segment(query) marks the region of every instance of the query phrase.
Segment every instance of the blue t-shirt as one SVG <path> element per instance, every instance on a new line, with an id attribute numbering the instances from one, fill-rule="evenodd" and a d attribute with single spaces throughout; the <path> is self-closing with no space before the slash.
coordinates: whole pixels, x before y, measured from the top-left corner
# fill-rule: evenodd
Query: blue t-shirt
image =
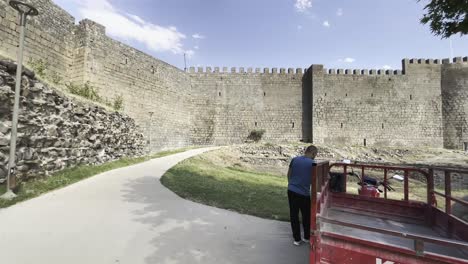
<path id="1" fill-rule="evenodd" d="M 305 196 L 310 196 L 310 186 L 311 182 L 312 168 L 315 163 L 314 160 L 305 156 L 299 156 L 294 158 L 293 158 L 289 166 L 291 171 L 291 175 L 289 180 L 288 189 L 289 190 L 298 194 Z"/>

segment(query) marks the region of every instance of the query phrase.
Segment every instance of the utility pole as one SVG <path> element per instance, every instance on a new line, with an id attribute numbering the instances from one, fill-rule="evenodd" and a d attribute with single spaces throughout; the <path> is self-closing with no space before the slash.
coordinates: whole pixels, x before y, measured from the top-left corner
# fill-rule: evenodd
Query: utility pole
<path id="1" fill-rule="evenodd" d="M 187 70 L 186 55 L 186 53 L 184 53 L 184 69 L 185 73 Z"/>
<path id="2" fill-rule="evenodd" d="M 6 193 L 0 197 L 4 199 L 12 199 L 17 196 L 12 190 L 11 178 L 15 176 L 16 143 L 17 137 L 17 131 L 19 108 L 19 101 L 21 84 L 22 76 L 22 66 L 24 46 L 25 28 L 27 20 L 27 16 L 35 16 L 39 14 L 36 8 L 28 4 L 18 1 L 12 0 L 8 3 L 11 7 L 18 11 L 20 20 L 19 19 L 20 32 L 19 47 L 17 57 L 17 65 L 15 93 L 12 124 L 10 146 L 10 150 L 8 167 L 7 172 L 7 184 Z"/>

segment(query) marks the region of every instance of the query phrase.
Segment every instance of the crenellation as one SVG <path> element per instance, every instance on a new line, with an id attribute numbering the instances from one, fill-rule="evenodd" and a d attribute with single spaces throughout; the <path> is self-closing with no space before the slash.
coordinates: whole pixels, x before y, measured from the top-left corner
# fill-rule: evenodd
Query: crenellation
<path id="1" fill-rule="evenodd" d="M 369 72 L 369 75 L 376 75 L 377 71 L 375 69 L 371 69 Z"/>
<path id="2" fill-rule="evenodd" d="M 218 67 L 214 67 L 214 73 L 219 73 L 220 72 L 220 68 Z"/>
<path id="3" fill-rule="evenodd" d="M 203 73 L 204 71 L 203 67 L 198 67 L 197 73 L 198 72 L 199 73 Z"/>
<path id="4" fill-rule="evenodd" d="M 280 74 L 285 74 L 286 73 L 286 69 L 284 68 L 280 68 Z"/>
<path id="5" fill-rule="evenodd" d="M 369 75 L 369 70 L 365 69 L 361 70 L 361 75 Z"/>
<path id="6" fill-rule="evenodd" d="M 453 59 L 453 63 L 462 63 L 462 57 L 454 57 Z"/>
<path id="7" fill-rule="evenodd" d="M 237 68 L 235 67 L 231 67 L 231 73 L 236 73 L 237 72 Z"/>
<path id="8" fill-rule="evenodd" d="M 434 64 L 434 60 L 432 59 L 426 59 L 425 62 L 425 64 Z"/>
<path id="9" fill-rule="evenodd" d="M 336 74 L 336 69 L 329 69 L 329 74 Z"/>
<path id="10" fill-rule="evenodd" d="M 256 74 L 261 73 L 261 69 L 259 68 L 255 68 L 255 72 Z"/>
<path id="11" fill-rule="evenodd" d="M 301 68 L 296 68 L 296 74 L 298 74 L 302 75 L 303 73 L 303 69 Z"/>
<path id="12" fill-rule="evenodd" d="M 337 69 L 337 74 L 344 74 L 344 70 L 342 69 Z"/>
<path id="13" fill-rule="evenodd" d="M 245 71 L 244 67 L 240 67 L 239 69 L 239 73 L 244 74 L 245 72 Z"/>
<path id="14" fill-rule="evenodd" d="M 250 67 L 247 69 L 247 73 L 253 73 L 253 69 L 254 68 Z"/>
<path id="15" fill-rule="evenodd" d="M 449 58 L 446 58 L 442 59 L 442 64 L 450 64 L 450 59 Z"/>
<path id="16" fill-rule="evenodd" d="M 270 72 L 269 68 L 264 68 L 263 71 L 264 74 L 269 74 Z"/>
<path id="17" fill-rule="evenodd" d="M 393 70 L 388 70 L 390 69 L 386 70 L 385 71 L 385 75 L 393 75 Z"/>
<path id="18" fill-rule="evenodd" d="M 224 67 L 222 68 L 223 72 L 224 73 L 228 73 L 228 67 Z"/>
<path id="19" fill-rule="evenodd" d="M 353 71 L 350 69 L 346 69 L 345 72 L 346 75 L 351 75 Z"/>
<path id="20" fill-rule="evenodd" d="M 463 57 L 463 62 L 468 62 L 468 56 L 464 56 L 466 57 Z"/>
<path id="21" fill-rule="evenodd" d="M 361 70 L 359 69 L 354 69 L 353 72 L 354 75 L 361 75 Z"/>
<path id="22" fill-rule="evenodd" d="M 195 67 L 189 67 L 189 72 L 191 73 L 195 73 Z"/>
<path id="23" fill-rule="evenodd" d="M 292 68 L 288 68 L 288 74 L 294 74 L 294 69 Z"/>
<path id="24" fill-rule="evenodd" d="M 278 73 L 278 69 L 276 68 L 272 68 L 272 74 L 277 74 Z"/>
<path id="25" fill-rule="evenodd" d="M 204 72 L 208 73 L 212 73 L 212 68 L 210 67 L 206 67 L 206 71 Z"/>
<path id="26" fill-rule="evenodd" d="M 425 63 L 425 59 L 420 58 L 420 59 L 417 60 L 417 63 L 420 64 L 424 64 Z"/>

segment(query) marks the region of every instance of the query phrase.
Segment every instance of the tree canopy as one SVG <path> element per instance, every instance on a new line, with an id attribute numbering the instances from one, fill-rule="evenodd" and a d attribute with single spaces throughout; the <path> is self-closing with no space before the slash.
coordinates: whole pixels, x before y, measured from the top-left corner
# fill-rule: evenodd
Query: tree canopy
<path id="1" fill-rule="evenodd" d="M 437 36 L 441 36 L 444 39 L 456 34 L 464 35 L 468 34 L 468 0 L 431 0 L 424 8 L 426 12 L 420 20 L 422 24 L 429 24 L 432 33 Z"/>

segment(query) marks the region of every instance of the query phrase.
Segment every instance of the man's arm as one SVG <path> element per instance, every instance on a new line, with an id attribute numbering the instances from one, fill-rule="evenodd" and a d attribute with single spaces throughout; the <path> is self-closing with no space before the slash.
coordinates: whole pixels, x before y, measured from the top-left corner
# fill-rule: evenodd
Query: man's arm
<path id="1" fill-rule="evenodd" d="M 290 178 L 292 174 L 292 164 L 294 159 L 292 160 L 291 161 L 289 165 L 287 176 L 288 180 L 288 184 L 289 183 Z"/>

